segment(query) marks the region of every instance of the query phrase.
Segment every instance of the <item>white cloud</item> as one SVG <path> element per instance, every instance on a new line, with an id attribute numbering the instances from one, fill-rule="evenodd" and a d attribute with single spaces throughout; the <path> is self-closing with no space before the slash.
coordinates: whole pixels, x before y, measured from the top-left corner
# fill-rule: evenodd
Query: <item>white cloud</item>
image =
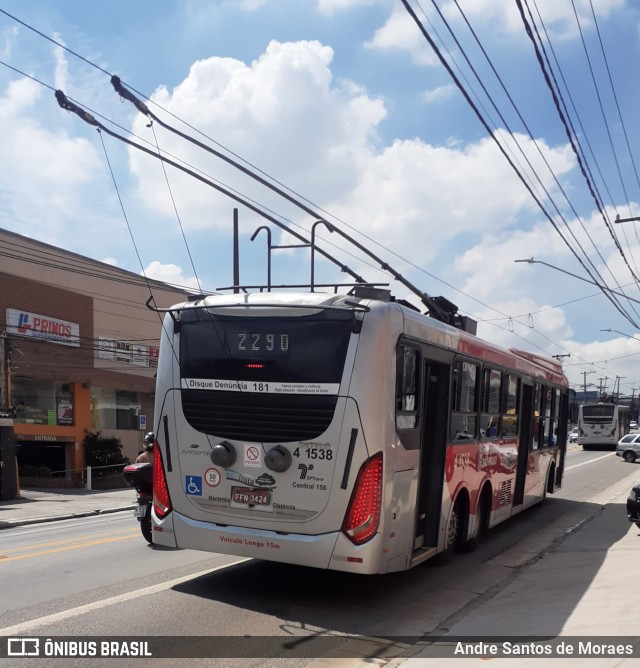
<path id="1" fill-rule="evenodd" d="M 344 197 L 358 181 L 361 169 L 370 157 L 370 145 L 375 138 L 376 126 L 387 113 L 381 101 L 370 98 L 363 89 L 349 82 L 333 81 L 330 66 L 333 55 L 332 49 L 315 42 L 280 43 L 273 41 L 259 58 L 249 65 L 229 58 L 212 58 L 196 62 L 183 82 L 170 92 L 161 87 L 152 98 L 163 107 L 184 118 L 210 136 L 224 139 L 225 145 L 296 190 L 320 201 Z M 189 178 L 171 172 L 170 176 L 184 225 L 188 228 L 217 227 L 228 231 L 230 202 Z M 255 194 L 254 182 L 183 140 L 157 130 L 162 148 L 180 156 L 242 192 Z M 156 161 L 131 151 L 131 167 L 138 181 L 140 197 L 153 211 L 172 212 L 163 175 Z M 134 125 L 136 134 L 149 136 L 145 118 L 138 116 Z M 259 188 L 258 201 L 275 201 L 265 188 Z M 278 200 L 276 206 L 282 209 L 282 201 Z"/>
<path id="2" fill-rule="evenodd" d="M 54 84 L 57 90 L 68 90 L 68 64 L 66 56 L 66 53 L 62 47 L 54 46 L 53 51 L 55 64 L 54 79 Z M 54 39 L 60 43 L 64 44 L 62 37 L 58 34 L 54 34 Z"/>
<path id="3" fill-rule="evenodd" d="M 341 217 L 369 234 L 383 246 L 391 247 L 398 253 L 422 266 L 441 255 L 445 244 L 465 235 L 465 246 L 470 244 L 469 236 L 491 235 L 512 228 L 519 213 L 533 211 L 533 201 L 490 138 L 462 147 L 431 146 L 419 140 L 397 141 L 367 162 L 359 183 L 344 201 L 331 206 L 331 210 L 339 209 Z M 566 147 L 551 148 L 540 142 L 548 160 L 560 176 L 572 169 L 574 164 Z M 518 140 L 534 162 L 536 157 L 532 142 L 519 135 Z M 467 265 L 476 248 L 472 248 L 461 260 Z M 552 190 L 552 179 L 548 174 L 545 185 Z"/>
<path id="4" fill-rule="evenodd" d="M 450 99 L 455 94 L 458 89 L 454 84 L 445 84 L 431 90 L 425 91 L 421 94 L 421 99 L 427 104 L 435 103 L 440 101 L 444 101 Z"/>
<path id="5" fill-rule="evenodd" d="M 148 278 L 164 282 L 176 286 L 198 290 L 200 289 L 197 277 L 186 277 L 183 272 L 182 268 L 174 264 L 164 264 L 156 260 L 149 263 L 143 273 Z"/>
<path id="6" fill-rule="evenodd" d="M 249 12 L 254 11 L 258 9 L 266 4 L 267 0 L 241 0 L 240 5 L 241 9 Z"/>
<path id="7" fill-rule="evenodd" d="M 523 22 L 516 3 L 511 0 L 467 0 L 463 3 L 458 3 L 469 21 L 475 24 L 482 22 L 510 33 L 523 34 Z M 536 4 L 537 10 L 532 12 L 536 22 L 539 22 L 538 11 L 546 27 L 554 36 L 568 38 L 579 38 L 579 32 L 572 3 L 555 0 L 539 0 Z M 614 11 L 623 7 L 626 0 L 575 0 L 575 8 L 583 30 L 594 28 L 591 5 L 598 19 L 605 19 Z M 453 2 L 450 0 L 442 6 L 442 11 L 448 20 L 463 21 L 460 11 Z M 531 19 L 525 7 L 525 16 L 530 24 Z"/>
<path id="8" fill-rule="evenodd" d="M 414 21 L 403 6 L 396 5 L 384 26 L 378 29 L 372 39 L 365 45 L 369 48 L 402 50 L 410 53 L 414 62 L 424 65 L 435 65 L 438 61 Z M 477 31 L 484 27 L 490 30 L 493 35 L 497 32 L 524 36 L 524 26 L 519 10 L 513 0 L 467 0 L 463 3 L 458 3 L 467 18 Z M 556 0 L 539 0 L 537 6 L 546 28 L 551 36 L 566 39 L 579 39 L 579 32 L 573 9 L 570 3 Z M 576 0 L 576 8 L 582 30 L 592 30 L 594 26 L 591 10 L 591 2 L 598 20 L 606 19 L 611 13 L 624 7 L 626 0 Z M 464 19 L 457 5 L 450 0 L 440 6 L 442 14 L 455 31 L 458 23 L 462 24 Z M 416 14 L 430 34 L 436 37 L 429 20 L 438 28 L 442 23 L 433 8 L 428 4 L 421 6 L 428 18 L 421 12 Z M 539 22 L 538 14 L 534 11 L 535 23 Z M 532 23 L 526 12 L 527 22 Z M 442 27 L 442 34 L 447 34 L 446 30 Z"/>
<path id="9" fill-rule="evenodd" d="M 9 59 L 13 52 L 13 48 L 19 33 L 19 30 L 17 26 L 11 26 L 3 30 L 2 37 L 2 43 L 0 47 L 0 56 L 4 59 Z"/>
<path id="10" fill-rule="evenodd" d="M 385 24 L 375 32 L 371 40 L 365 43 L 365 48 L 382 50 L 390 49 L 410 52 L 413 60 L 418 64 L 432 66 L 439 62 L 435 55 L 414 21 L 402 6 L 396 6 Z"/>
<path id="11" fill-rule="evenodd" d="M 341 11 L 366 6 L 370 6 L 379 2 L 379 0 L 317 0 L 318 11 L 324 15 L 331 16 Z"/>
<path id="12" fill-rule="evenodd" d="M 0 202 L 4 217 L 13 229 L 27 228 L 29 234 L 36 238 L 67 247 L 69 238 L 75 238 L 79 230 L 86 231 L 89 221 L 101 215 L 95 208 L 95 193 L 86 191 L 97 176 L 102 177 L 103 164 L 99 161 L 94 147 L 85 139 L 71 137 L 59 127 L 50 130 L 40 125 L 34 116 L 34 110 L 41 97 L 41 88 L 31 80 L 21 79 L 10 83 L 0 98 L 0 121 L 3 127 L 3 140 L 0 144 L 0 163 L 11 168 L 0 172 Z"/>

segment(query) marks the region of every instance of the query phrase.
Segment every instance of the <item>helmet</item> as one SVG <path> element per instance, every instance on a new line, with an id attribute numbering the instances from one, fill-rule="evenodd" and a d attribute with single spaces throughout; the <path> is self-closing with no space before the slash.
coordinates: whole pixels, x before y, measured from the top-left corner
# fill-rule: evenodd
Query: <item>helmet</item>
<path id="1" fill-rule="evenodd" d="M 153 445 L 155 440 L 155 436 L 153 432 L 148 432 L 145 436 L 143 440 L 144 444 L 147 445 Z"/>

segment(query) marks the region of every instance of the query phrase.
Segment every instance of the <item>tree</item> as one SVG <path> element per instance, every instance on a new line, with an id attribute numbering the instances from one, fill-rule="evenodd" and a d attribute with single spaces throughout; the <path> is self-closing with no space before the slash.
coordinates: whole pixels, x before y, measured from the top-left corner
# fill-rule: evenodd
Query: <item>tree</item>
<path id="1" fill-rule="evenodd" d="M 115 468 L 98 468 L 93 475 L 99 477 L 112 473 L 116 470 L 121 469 L 122 465 L 130 463 L 130 459 L 122 455 L 122 450 L 123 446 L 119 438 L 115 437 L 103 437 L 100 431 L 94 432 L 87 432 L 83 440 L 85 455 L 85 462 L 87 466 L 96 467 L 109 467 L 113 466 Z"/>

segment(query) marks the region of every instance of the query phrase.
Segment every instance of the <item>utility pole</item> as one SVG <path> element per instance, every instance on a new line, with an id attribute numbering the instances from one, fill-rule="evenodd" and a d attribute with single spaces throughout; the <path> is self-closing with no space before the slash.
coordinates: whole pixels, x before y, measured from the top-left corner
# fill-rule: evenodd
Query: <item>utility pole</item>
<path id="1" fill-rule="evenodd" d="M 9 412 L 11 408 L 10 373 L 10 366 L 9 362 L 10 354 L 10 342 L 7 333 L 3 331 L 0 335 L 0 411 Z"/>
<path id="2" fill-rule="evenodd" d="M 607 381 L 609 377 L 603 377 L 598 379 L 600 384 L 599 385 L 599 401 L 603 399 L 604 395 L 604 390 L 606 389 L 606 385 L 603 386 L 603 381 Z"/>
<path id="3" fill-rule="evenodd" d="M 586 378 L 587 374 L 595 373 L 594 369 L 593 371 L 584 371 L 582 372 L 583 376 L 584 399 L 584 403 L 586 403 L 586 397 L 587 385 Z"/>
<path id="4" fill-rule="evenodd" d="M 616 383 L 615 382 L 614 387 L 615 403 L 619 402 L 618 401 L 618 400 L 620 392 L 620 380 L 625 378 L 627 377 L 616 376 Z M 617 384 L 617 393 L 616 390 L 616 386 Z"/>
<path id="5" fill-rule="evenodd" d="M 635 391 L 640 388 L 636 388 L 634 385 L 632 388 L 632 394 L 630 408 L 632 415 L 633 419 L 637 419 L 637 413 L 635 407 Z"/>

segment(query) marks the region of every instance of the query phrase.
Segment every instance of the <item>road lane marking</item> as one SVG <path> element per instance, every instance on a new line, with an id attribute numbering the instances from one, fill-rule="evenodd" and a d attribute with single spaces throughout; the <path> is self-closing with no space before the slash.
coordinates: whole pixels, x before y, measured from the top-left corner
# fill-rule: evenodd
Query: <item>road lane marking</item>
<path id="1" fill-rule="evenodd" d="M 4 549 L 2 553 L 6 554 L 14 552 L 19 552 L 30 549 L 56 546 L 58 545 L 71 544 L 75 543 L 96 537 L 106 537 L 112 535 L 123 535 L 127 534 L 136 535 L 139 531 L 132 529 L 121 529 L 80 535 L 57 540 L 17 547 Z"/>
<path id="2" fill-rule="evenodd" d="M 59 547 L 10 556 L 0 555 L 0 565 L 12 561 L 42 556 L 77 549 L 129 539 L 137 537 L 137 532 L 126 535 L 108 537 L 101 539 L 68 545 L 60 546 Z"/>
<path id="3" fill-rule="evenodd" d="M 606 458 L 606 457 L 615 456 L 615 452 L 611 452 L 607 454 L 592 460 L 578 464 L 573 465 L 565 468 L 565 471 L 580 467 L 600 460 Z"/>
<path id="4" fill-rule="evenodd" d="M 243 558 L 236 561 L 210 569 L 198 572 L 172 580 L 136 590 L 81 606 L 38 618 L 0 629 L 0 636 L 12 635 L 19 635 L 29 632 L 41 626 L 58 622 L 82 615 L 105 607 L 125 602 L 144 596 L 155 594 L 166 590 L 183 583 L 250 560 L 250 558 Z"/>

